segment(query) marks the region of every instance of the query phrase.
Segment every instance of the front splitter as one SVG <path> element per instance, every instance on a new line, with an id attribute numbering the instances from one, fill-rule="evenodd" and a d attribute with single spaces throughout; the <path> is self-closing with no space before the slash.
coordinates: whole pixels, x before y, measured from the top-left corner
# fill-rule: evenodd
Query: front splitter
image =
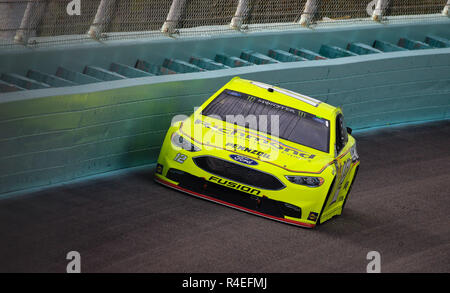
<path id="1" fill-rule="evenodd" d="M 159 177 L 155 177 L 155 181 L 165 186 L 181 191 L 194 196 L 227 206 L 235 209 L 266 218 L 277 221 L 305 228 L 313 228 L 316 226 L 315 224 L 305 223 L 298 221 L 277 217 L 246 208 L 241 206 L 237 205 L 221 200 L 217 199 L 213 197 L 196 192 L 182 187 L 167 181 Z"/>

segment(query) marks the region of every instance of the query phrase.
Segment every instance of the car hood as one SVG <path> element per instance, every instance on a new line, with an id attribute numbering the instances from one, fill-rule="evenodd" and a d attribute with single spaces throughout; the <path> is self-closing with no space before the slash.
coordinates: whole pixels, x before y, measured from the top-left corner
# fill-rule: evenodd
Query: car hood
<path id="1" fill-rule="evenodd" d="M 196 144 L 201 144 L 202 151 L 211 151 L 212 156 L 214 151 L 218 149 L 226 150 L 232 154 L 244 157 L 240 158 L 235 156 L 230 156 L 234 160 L 248 165 L 252 165 L 251 161 L 253 160 L 266 162 L 279 167 L 289 172 L 318 173 L 322 172 L 329 164 L 333 159 L 330 155 L 301 145 L 271 136 L 265 133 L 259 132 L 207 117 L 199 115 L 195 116 L 193 115 L 181 124 L 179 129 L 182 135 L 186 136 L 192 139 Z M 244 162 L 246 157 L 252 160 Z"/>

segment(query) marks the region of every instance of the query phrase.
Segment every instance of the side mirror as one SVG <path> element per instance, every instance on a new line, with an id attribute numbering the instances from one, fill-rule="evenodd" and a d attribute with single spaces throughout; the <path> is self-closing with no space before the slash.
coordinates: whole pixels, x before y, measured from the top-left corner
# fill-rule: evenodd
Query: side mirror
<path id="1" fill-rule="evenodd" d="M 352 134 L 352 128 L 348 127 L 345 128 L 347 128 L 347 132 L 348 134 Z"/>

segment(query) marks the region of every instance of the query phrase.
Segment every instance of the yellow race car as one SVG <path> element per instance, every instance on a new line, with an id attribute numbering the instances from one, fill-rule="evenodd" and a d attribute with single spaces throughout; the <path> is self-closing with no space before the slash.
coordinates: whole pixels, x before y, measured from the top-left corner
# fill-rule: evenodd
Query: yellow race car
<path id="1" fill-rule="evenodd" d="M 214 94 L 188 118 L 172 124 L 164 140 L 155 171 L 155 179 L 159 183 L 195 196 L 247 212 L 282 222 L 310 228 L 333 217 L 341 214 L 358 171 L 359 163 L 355 140 L 351 135 L 351 129 L 346 127 L 341 109 L 304 95 L 264 83 L 242 79 L 235 77 Z"/>

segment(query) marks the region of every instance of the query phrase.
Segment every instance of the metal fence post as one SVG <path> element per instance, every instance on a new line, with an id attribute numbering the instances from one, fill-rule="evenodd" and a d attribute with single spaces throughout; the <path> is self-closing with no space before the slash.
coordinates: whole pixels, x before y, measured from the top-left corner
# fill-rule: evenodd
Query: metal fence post
<path id="1" fill-rule="evenodd" d="M 10 3 L 0 0 L 0 40 L 2 39 L 13 40 L 21 23 L 22 18 L 26 9 L 26 3 L 22 4 L 23 3 Z"/>
<path id="2" fill-rule="evenodd" d="M 389 0 L 378 0 L 376 4 L 375 8 L 372 15 L 372 20 L 377 21 L 381 21 L 385 11 L 387 8 L 389 4 Z"/>
<path id="3" fill-rule="evenodd" d="M 450 4 L 450 0 L 448 0 L 445 6 L 444 5 L 444 10 L 443 8 L 442 14 L 446 16 L 449 16 L 449 10 Z"/>
<path id="4" fill-rule="evenodd" d="M 302 15 L 301 13 L 301 17 L 298 23 L 302 25 L 303 26 L 308 27 L 312 22 L 313 18 L 316 13 L 318 9 L 319 4 L 319 0 L 307 0 Z"/>
<path id="5" fill-rule="evenodd" d="M 168 14 L 166 20 L 163 25 L 161 29 L 162 32 L 170 35 L 174 33 L 177 26 L 181 18 L 182 13 L 186 4 L 187 0 L 173 0 Z"/>
<path id="6" fill-rule="evenodd" d="M 230 26 L 232 29 L 239 30 L 241 29 L 243 22 L 249 11 L 249 0 L 239 0 L 239 2 L 234 16 L 231 21 Z"/>
<path id="7" fill-rule="evenodd" d="M 115 9 L 115 0 L 102 0 L 99 5 L 96 14 L 94 21 L 91 25 L 87 33 L 91 37 L 95 39 L 100 39 L 101 35 L 106 29 L 110 22 Z"/>
<path id="8" fill-rule="evenodd" d="M 41 19 L 44 14 L 46 5 L 46 0 L 33 0 L 28 3 L 21 22 L 20 27 L 17 31 L 13 42 L 26 45 L 29 38 L 36 35 L 37 27 Z"/>

